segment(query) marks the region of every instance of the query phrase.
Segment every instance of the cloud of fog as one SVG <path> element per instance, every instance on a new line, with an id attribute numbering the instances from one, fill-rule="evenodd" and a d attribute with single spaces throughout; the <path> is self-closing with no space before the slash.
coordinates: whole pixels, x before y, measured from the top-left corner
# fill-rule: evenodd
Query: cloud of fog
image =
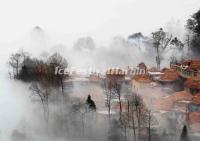
<path id="1" fill-rule="evenodd" d="M 73 41 L 69 41 L 71 44 L 70 46 L 67 39 L 62 41 L 49 34 L 44 30 L 39 27 L 35 27 L 24 39 L 11 44 L 3 45 L 5 49 L 5 52 L 1 52 L 1 64 L 2 64 L 0 72 L 1 92 L 0 99 L 0 130 L 0 140 L 10 141 L 14 135 L 20 138 L 26 138 L 26 140 L 51 141 L 60 139 L 62 141 L 64 137 L 64 133 L 67 129 L 63 129 L 62 138 L 56 138 L 56 136 L 50 136 L 52 131 L 50 133 L 46 132 L 46 126 L 42 118 L 42 111 L 39 103 L 32 102 L 30 97 L 31 93 L 28 89 L 29 85 L 17 81 L 9 80 L 7 73 L 8 66 L 6 64 L 10 54 L 21 48 L 30 53 L 32 57 L 39 57 L 46 59 L 51 54 L 58 51 L 63 56 L 67 58 L 70 67 L 85 69 L 93 68 L 98 72 L 110 67 L 119 67 L 136 66 L 138 63 L 143 62 L 149 66 L 155 66 L 155 51 L 148 38 L 143 38 L 139 41 L 134 39 L 128 39 L 127 37 L 117 36 L 110 40 L 108 44 L 103 43 L 98 45 L 92 37 L 81 37 Z M 66 120 L 55 113 L 49 126 L 56 130 L 61 129 L 58 127 L 63 127 L 62 123 Z M 101 141 L 100 137 L 105 136 L 107 129 L 106 123 L 100 118 L 98 122 L 102 127 L 97 129 L 92 137 L 88 135 L 89 137 L 94 139 L 96 134 Z M 84 89 L 76 84 L 73 90 L 74 93 L 81 90 L 85 92 L 85 97 L 88 93 L 92 93 L 96 90 L 90 88 Z M 75 132 L 77 127 L 69 123 L 70 132 Z M 55 104 L 50 105 L 53 114 L 58 108 Z M 58 119 L 61 125 L 56 128 L 54 124 Z M 87 132 L 91 131 L 95 127 L 89 126 Z M 62 113 L 67 115 L 69 111 L 68 109 Z M 102 93 L 102 89 L 98 88 L 97 89 Z M 67 122 L 72 122 L 69 118 Z M 167 66 L 167 63 L 162 63 Z M 90 86 L 94 88 L 97 86 Z"/>

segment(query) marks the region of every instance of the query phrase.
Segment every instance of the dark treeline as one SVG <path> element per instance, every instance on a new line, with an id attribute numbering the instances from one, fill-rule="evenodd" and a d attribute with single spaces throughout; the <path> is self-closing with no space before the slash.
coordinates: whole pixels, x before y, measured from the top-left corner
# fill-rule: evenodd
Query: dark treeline
<path id="1" fill-rule="evenodd" d="M 41 59 L 35 58 L 31 58 L 29 55 L 29 53 L 22 51 L 18 51 L 18 52 L 11 55 L 9 59 L 9 63 L 12 68 L 12 73 L 10 73 L 10 77 L 21 80 L 25 82 L 38 82 L 43 83 L 41 82 L 48 83 L 49 86 L 61 86 L 62 90 L 63 88 L 63 79 L 64 79 L 68 76 L 66 75 L 56 75 L 55 72 L 55 68 L 58 67 L 63 68 L 67 68 L 68 64 L 67 60 L 58 53 L 55 53 L 49 56 L 45 61 Z"/>
<path id="2" fill-rule="evenodd" d="M 200 51 L 200 10 L 199 10 L 191 16 L 192 17 L 188 19 L 187 22 L 186 27 L 187 31 L 186 38 L 186 43 L 188 46 L 193 52 L 196 57 L 199 57 Z"/>

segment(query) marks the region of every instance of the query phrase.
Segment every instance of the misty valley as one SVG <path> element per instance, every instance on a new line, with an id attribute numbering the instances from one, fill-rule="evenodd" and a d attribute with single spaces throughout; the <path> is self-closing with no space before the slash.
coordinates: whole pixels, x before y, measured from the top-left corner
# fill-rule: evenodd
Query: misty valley
<path id="1" fill-rule="evenodd" d="M 8 41 L 0 41 L 1 50 L 0 59 L 0 141 L 200 141 L 200 12 L 199 8 L 191 13 L 186 13 L 189 17 L 184 16 L 183 21 L 173 19 L 165 27 L 163 24 L 170 14 L 170 9 L 163 13 L 155 9 L 165 9 L 165 5 L 157 1 L 149 2 L 136 0 L 123 2 L 119 0 L 103 3 L 89 0 L 85 3 L 78 0 L 74 2 L 49 2 L 49 10 L 40 7 L 33 10 L 23 18 L 25 23 L 31 22 L 31 30 L 21 37 L 18 33 L 17 39 L 10 41 L 13 32 L 23 32 L 17 27 L 28 28 L 28 24 L 18 24 L 19 16 L 25 14 L 17 8 L 16 13 L 20 12 L 14 22 L 2 23 L 2 27 L 9 24 L 10 32 L 0 28 L 0 36 L 2 33 L 2 39 L 8 35 Z M 186 4 L 189 9 L 198 3 L 183 1 L 167 5 L 173 9 L 175 4 L 180 8 L 175 15 L 179 13 L 181 19 L 181 8 L 187 11 Z M 41 13 L 52 11 L 51 16 L 46 16 Z M 143 6 L 147 12 L 139 11 Z M 32 2 L 26 9 L 28 11 L 33 4 Z M 131 21 L 131 13 L 136 17 Z M 92 5 L 92 12 L 87 10 Z M 149 7 L 154 7 L 154 11 L 149 10 Z M 59 20 L 62 14 L 63 23 Z M 15 17 L 8 13 L 8 17 Z M 28 19 L 30 15 L 34 20 Z M 46 24 L 42 19 L 48 20 Z M 67 7 L 65 3 L 71 3 Z M 30 3 L 22 2 L 28 5 Z M 58 16 L 55 11 L 59 12 Z M 130 12 L 134 9 L 134 13 Z M 152 16 L 152 20 L 148 19 Z"/>

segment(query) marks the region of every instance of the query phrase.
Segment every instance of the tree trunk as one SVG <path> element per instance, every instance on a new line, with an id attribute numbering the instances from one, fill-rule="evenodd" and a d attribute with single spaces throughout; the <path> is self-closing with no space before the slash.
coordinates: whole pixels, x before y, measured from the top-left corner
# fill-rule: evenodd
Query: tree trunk
<path id="1" fill-rule="evenodd" d="M 151 139 L 151 112 L 149 110 L 149 117 L 148 121 L 149 119 L 148 124 L 149 122 L 148 129 L 148 133 L 149 137 L 148 135 L 148 141 L 152 140 Z"/>
<path id="2" fill-rule="evenodd" d="M 136 128 L 135 130 L 135 124 L 134 111 L 133 106 L 132 108 L 132 125 L 134 138 L 134 141 L 136 141 L 136 130 L 135 132 Z"/>
<path id="3" fill-rule="evenodd" d="M 119 96 L 119 100 L 120 110 L 120 119 L 121 121 L 122 113 L 122 105 L 121 100 L 121 96 Z"/>
<path id="4" fill-rule="evenodd" d="M 156 59 L 157 65 L 157 69 L 161 70 L 160 69 L 160 56 L 159 49 L 159 45 L 157 45 L 156 50 L 157 54 Z"/>

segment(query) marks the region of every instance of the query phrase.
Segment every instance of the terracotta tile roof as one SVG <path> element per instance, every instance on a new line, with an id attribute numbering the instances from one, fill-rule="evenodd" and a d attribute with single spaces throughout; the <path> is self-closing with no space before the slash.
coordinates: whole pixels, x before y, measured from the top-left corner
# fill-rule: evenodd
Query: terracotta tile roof
<path id="1" fill-rule="evenodd" d="M 174 97 L 174 101 L 183 100 L 192 100 L 193 96 L 189 93 L 185 91 L 180 91 L 182 92 L 176 92 L 173 94 L 171 95 Z"/>
<path id="2" fill-rule="evenodd" d="M 136 75 L 132 78 L 135 80 L 139 82 L 148 83 L 152 82 L 152 81 L 148 75 Z"/>
<path id="3" fill-rule="evenodd" d="M 190 65 L 187 70 L 200 70 L 200 64 L 192 64 L 194 65 Z"/>
<path id="4" fill-rule="evenodd" d="M 184 84 L 185 87 L 191 88 L 195 88 L 200 89 L 200 81 L 198 81 L 194 80 L 190 78 L 188 79 L 187 80 Z"/>
<path id="5" fill-rule="evenodd" d="M 188 67 L 187 71 L 188 70 L 200 70 L 200 59 L 191 59 L 193 60 L 188 60 L 181 63 L 183 65 L 187 65 Z"/>
<path id="6" fill-rule="evenodd" d="M 173 70 L 174 69 L 168 69 L 166 68 L 161 71 L 165 74 L 161 75 L 160 80 L 163 81 L 174 81 L 178 79 L 178 73 Z"/>
<path id="7" fill-rule="evenodd" d="M 165 97 L 164 98 L 159 100 L 160 101 L 156 101 L 154 105 L 155 109 L 160 110 L 171 110 L 172 107 L 174 102 L 176 101 L 185 100 L 192 100 L 193 96 L 189 93 L 185 91 L 179 91 L 181 92 L 176 92 L 169 96 Z"/>

